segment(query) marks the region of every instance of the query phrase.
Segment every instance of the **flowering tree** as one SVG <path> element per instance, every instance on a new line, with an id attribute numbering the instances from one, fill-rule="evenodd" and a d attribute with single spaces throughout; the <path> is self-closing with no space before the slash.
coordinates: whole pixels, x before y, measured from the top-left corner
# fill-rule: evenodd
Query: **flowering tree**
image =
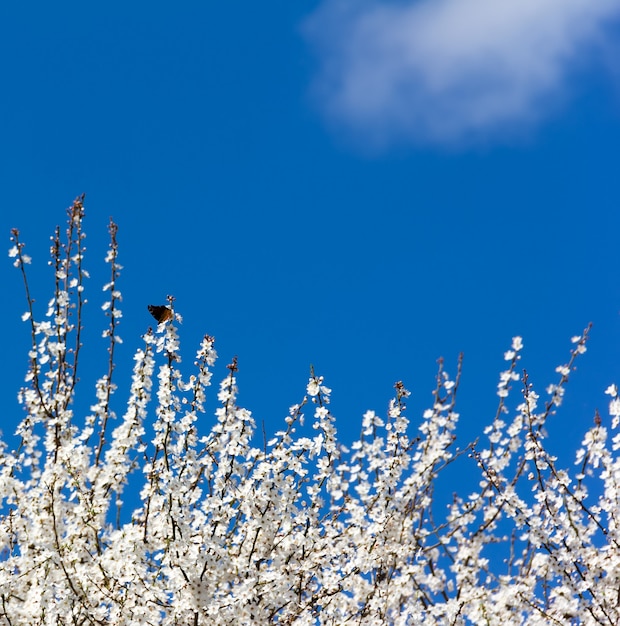
<path id="1" fill-rule="evenodd" d="M 407 390 L 398 382 L 386 417 L 369 411 L 362 417 L 360 438 L 348 449 L 339 442 L 324 380 L 312 371 L 304 400 L 291 408 L 283 429 L 261 445 L 254 446 L 255 423 L 250 412 L 237 405 L 236 361 L 220 384 L 213 428 L 205 434 L 198 431 L 197 418 L 204 411 L 216 356 L 213 337 L 205 336 L 197 352 L 193 375 L 182 375 L 174 298 L 169 298 L 170 317 L 144 336 L 144 347 L 137 351 L 126 411 L 117 418 L 111 408 L 115 354 L 120 320 L 116 226 L 110 222 L 108 302 L 103 307 L 109 320 L 107 372 L 97 383 L 90 415 L 74 415 L 84 301 L 83 197 L 69 209 L 66 237 L 57 228 L 51 251 L 55 289 L 43 321 L 36 319 L 26 273 L 28 259 L 16 229 L 10 254 L 24 277 L 32 342 L 25 385 L 18 394 L 26 415 L 16 431 L 21 443 L 14 452 L 0 441 L 0 623 L 13 626 L 43 624 L 81 625 L 358 624 L 620 624 L 620 559 L 618 520 L 620 514 L 619 395 L 616 386 L 609 387 L 611 421 L 607 428 L 598 413 L 576 456 L 577 471 L 562 470 L 546 448 L 545 420 L 559 407 L 575 359 L 585 351 L 589 328 L 574 339 L 569 361 L 557 370 L 559 378 L 542 400 L 518 368 L 522 339 L 514 338 L 498 386 L 498 412 L 477 442 L 458 448 L 456 400 L 461 366 L 452 379 L 440 364 L 432 405 L 412 425 L 406 415 Z M 444 512 L 434 505 L 434 487 L 443 470 L 457 461 L 476 466 L 479 477 L 476 492 L 458 495 Z M 134 511 L 124 511 L 121 498 L 130 478 L 140 482 L 140 504 Z M 309 437 L 300 435 L 305 413 L 311 414 L 315 433 Z"/>

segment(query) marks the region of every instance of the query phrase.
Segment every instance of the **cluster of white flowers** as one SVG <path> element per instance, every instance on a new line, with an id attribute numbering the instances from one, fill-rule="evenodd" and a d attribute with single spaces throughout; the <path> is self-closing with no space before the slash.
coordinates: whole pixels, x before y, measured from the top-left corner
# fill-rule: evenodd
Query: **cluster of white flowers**
<path id="1" fill-rule="evenodd" d="M 538 624 L 616 624 L 620 622 L 620 514 L 619 397 L 616 385 L 609 386 L 611 420 L 607 428 L 598 413 L 576 456 L 577 472 L 561 469 L 545 447 L 545 421 L 559 408 L 574 361 L 585 349 L 589 329 L 575 339 L 569 362 L 558 368 L 559 381 L 548 388 L 545 402 L 517 372 L 523 344 L 518 336 L 504 356 L 509 365 L 498 381 L 498 413 L 483 433 L 486 439 L 458 448 L 456 399 L 461 369 L 451 378 L 440 363 L 432 406 L 410 424 L 406 404 L 409 393 L 399 381 L 385 418 L 370 410 L 362 417 L 360 439 L 347 449 L 338 440 L 328 386 L 312 370 L 303 401 L 291 408 L 283 429 L 257 447 L 253 415 L 237 404 L 236 358 L 221 383 L 210 428 L 204 414 L 216 356 L 213 337 L 205 336 L 196 355 L 194 375 L 183 375 L 175 315 L 144 336 L 144 347 L 136 353 L 128 405 L 111 434 L 114 352 L 120 320 L 116 228 L 111 225 L 109 302 L 103 307 L 110 319 L 108 372 L 97 382 L 91 414 L 80 420 L 72 412 L 80 345 L 82 294 L 82 200 L 72 206 L 66 243 L 56 236 L 52 251 L 56 288 L 44 321 L 37 322 L 27 290 L 33 342 L 26 384 L 19 396 L 26 414 L 17 431 L 22 444 L 13 452 L 0 440 L 0 625 L 218 625 L 279 624 L 297 625 Z M 442 471 L 456 463 L 468 463 L 480 476 L 475 492 L 457 495 L 445 510 L 437 506 L 435 488 Z M 124 512 L 122 496 L 130 480 L 141 482 L 139 506 Z M 11 252 L 26 281 L 24 248 L 15 230 Z M 297 434 L 307 410 L 312 412 L 314 436 Z M 510 406 L 514 383 L 523 382 L 519 401 Z"/>

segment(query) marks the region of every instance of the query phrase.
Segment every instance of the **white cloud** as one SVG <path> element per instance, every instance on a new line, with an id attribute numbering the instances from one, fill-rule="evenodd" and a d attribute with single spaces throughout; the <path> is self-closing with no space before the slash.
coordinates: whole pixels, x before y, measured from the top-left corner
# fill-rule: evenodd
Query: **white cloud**
<path id="1" fill-rule="evenodd" d="M 315 95 L 333 123 L 354 132 L 356 136 L 381 144 L 405 139 L 426 142 L 453 143 L 505 135 L 532 125 L 544 118 L 569 94 L 571 73 L 586 61 L 596 47 L 604 43 L 611 20 L 620 14 L 620 3 L 615 0 L 414 0 L 326 0 L 306 25 L 306 34 L 319 52 L 322 67 L 315 85 Z"/>

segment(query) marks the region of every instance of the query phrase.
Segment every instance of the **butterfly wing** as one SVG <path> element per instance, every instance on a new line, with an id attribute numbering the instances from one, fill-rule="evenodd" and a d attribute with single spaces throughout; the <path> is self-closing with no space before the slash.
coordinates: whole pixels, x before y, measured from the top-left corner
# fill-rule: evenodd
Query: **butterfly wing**
<path id="1" fill-rule="evenodd" d="M 173 318 L 173 313 L 171 309 L 165 306 L 152 305 L 148 305 L 148 309 L 152 316 L 156 319 L 158 323 L 162 323 L 169 320 Z"/>

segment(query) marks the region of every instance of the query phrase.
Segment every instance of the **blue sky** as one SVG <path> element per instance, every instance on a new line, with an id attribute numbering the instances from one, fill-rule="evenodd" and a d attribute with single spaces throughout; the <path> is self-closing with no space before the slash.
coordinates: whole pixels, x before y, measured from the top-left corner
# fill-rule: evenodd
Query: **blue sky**
<path id="1" fill-rule="evenodd" d="M 145 306 L 173 294 L 184 320 L 181 332 L 187 366 L 204 332 L 216 336 L 222 376 L 233 355 L 239 355 L 240 401 L 273 433 L 291 405 L 303 397 L 311 363 L 333 390 L 333 409 L 345 439 L 355 437 L 364 410 L 386 411 L 394 382 L 402 379 L 413 394 L 409 404 L 414 422 L 430 403 L 437 357 L 445 357 L 447 371 L 454 372 L 459 351 L 465 354 L 460 404 L 463 439 L 473 438 L 494 417 L 498 376 L 513 335 L 525 338 L 524 364 L 539 392 L 556 379 L 554 367 L 567 361 L 571 338 L 593 321 L 591 340 L 567 393 L 559 446 L 574 450 L 597 407 L 606 412 L 605 387 L 619 381 L 620 311 L 617 241 L 620 224 L 620 125 L 619 6 L 612 1 L 526 0 L 429 0 L 388 2 L 324 0 L 311 2 L 183 3 L 5 3 L 0 9 L 0 46 L 2 59 L 0 221 L 8 249 L 10 227 L 18 227 L 34 261 L 31 278 L 40 304 L 49 298 L 48 238 L 77 194 L 86 193 L 87 265 L 91 273 L 83 379 L 90 386 L 105 370 L 101 287 L 109 272 L 104 263 L 109 215 L 118 223 L 123 301 L 117 412 L 122 410 L 133 353 L 151 320 Z M 1 389 L 7 435 L 20 414 L 14 399 L 26 369 L 27 327 L 19 319 L 25 308 L 19 275 L 7 259 L 0 267 L 5 318 L 5 365 Z"/>

